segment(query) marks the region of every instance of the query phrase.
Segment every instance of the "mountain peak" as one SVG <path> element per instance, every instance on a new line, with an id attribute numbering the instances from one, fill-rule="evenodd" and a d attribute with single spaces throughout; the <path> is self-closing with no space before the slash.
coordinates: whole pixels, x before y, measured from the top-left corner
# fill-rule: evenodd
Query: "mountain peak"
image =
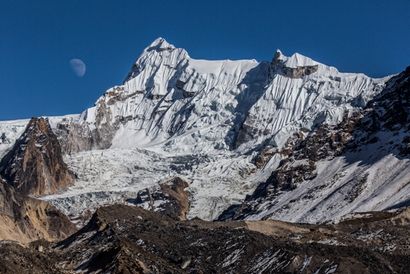
<path id="1" fill-rule="evenodd" d="M 298 53 L 294 53 L 293 55 L 287 58 L 286 65 L 289 67 L 309 66 L 319 65 L 318 64 L 318 62 L 317 62 L 312 59 L 308 57 Z"/>
<path id="2" fill-rule="evenodd" d="M 273 61 L 274 59 L 274 61 L 283 60 L 285 57 L 280 49 L 277 49 L 274 55 Z"/>
<path id="3" fill-rule="evenodd" d="M 127 75 L 123 83 L 124 83 L 137 76 L 144 68 L 146 66 L 150 67 L 154 63 L 164 57 L 166 59 L 171 58 L 169 61 L 174 60 L 169 55 L 178 56 L 182 58 L 188 57 L 188 53 L 184 49 L 180 48 L 176 48 L 173 44 L 171 44 L 161 37 L 157 37 L 148 47 L 147 46 L 138 58 L 134 63 L 130 71 Z"/>
<path id="4" fill-rule="evenodd" d="M 283 63 L 286 67 L 293 68 L 307 66 L 312 66 L 320 64 L 310 58 L 298 53 L 294 53 L 293 55 L 289 57 L 284 55 L 281 51 L 281 50 L 277 49 L 274 55 L 273 59 L 273 63 Z"/>
<path id="5" fill-rule="evenodd" d="M 144 50 L 148 52 L 154 50 L 158 51 L 169 50 L 175 49 L 175 46 L 167 42 L 164 38 L 160 37 L 157 38 Z"/>

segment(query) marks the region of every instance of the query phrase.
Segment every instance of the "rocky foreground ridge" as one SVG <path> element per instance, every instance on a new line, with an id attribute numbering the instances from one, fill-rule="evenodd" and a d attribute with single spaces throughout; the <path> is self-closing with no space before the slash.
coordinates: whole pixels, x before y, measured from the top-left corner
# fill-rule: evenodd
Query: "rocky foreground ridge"
<path id="1" fill-rule="evenodd" d="M 208 222 L 200 220 L 181 221 L 137 207 L 115 205 L 98 209 L 85 227 L 66 239 L 57 243 L 35 242 L 29 247 L 25 248 L 13 243 L 4 243 L 0 245 L 0 273 L 71 273 L 407 273 L 410 266 L 408 232 L 410 219 L 408 210 L 397 213 L 368 213 L 343 222 L 337 225 L 315 225 L 293 224 L 271 220 L 265 221 Z"/>

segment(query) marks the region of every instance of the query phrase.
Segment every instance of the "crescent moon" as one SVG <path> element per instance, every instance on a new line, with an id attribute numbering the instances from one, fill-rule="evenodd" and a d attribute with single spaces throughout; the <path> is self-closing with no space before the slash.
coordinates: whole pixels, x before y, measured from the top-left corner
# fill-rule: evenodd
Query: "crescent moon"
<path id="1" fill-rule="evenodd" d="M 74 58 L 69 61 L 70 66 L 76 76 L 80 77 L 80 78 L 84 76 L 86 72 L 86 64 L 80 59 Z"/>

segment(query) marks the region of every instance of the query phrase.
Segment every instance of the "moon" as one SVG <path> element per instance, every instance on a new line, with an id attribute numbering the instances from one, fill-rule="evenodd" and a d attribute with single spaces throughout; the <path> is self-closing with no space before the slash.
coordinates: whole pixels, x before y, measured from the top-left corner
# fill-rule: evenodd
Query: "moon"
<path id="1" fill-rule="evenodd" d="M 81 78 L 82 77 L 85 75 L 86 71 L 86 64 L 80 59 L 74 58 L 69 61 L 70 66 L 75 75 Z"/>

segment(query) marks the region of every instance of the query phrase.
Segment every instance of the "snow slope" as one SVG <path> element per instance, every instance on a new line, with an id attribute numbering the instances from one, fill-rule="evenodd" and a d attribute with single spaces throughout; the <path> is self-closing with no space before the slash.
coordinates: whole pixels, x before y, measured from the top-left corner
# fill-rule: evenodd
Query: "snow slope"
<path id="1" fill-rule="evenodd" d="M 391 152 L 386 155 L 386 151 L 381 151 L 378 147 L 382 144 L 378 143 L 365 146 L 360 151 L 332 159 L 319 161 L 317 165 L 317 177 L 312 180 L 303 183 L 293 191 L 283 191 L 276 199 L 266 202 L 258 207 L 258 212 L 246 218 L 251 220 L 270 219 L 276 219 L 293 222 L 316 223 L 339 220 L 343 217 L 353 212 L 360 212 L 379 211 L 393 208 L 403 202 L 407 202 L 410 197 L 410 160 L 398 157 Z M 386 136 L 386 143 L 396 139 L 392 136 Z M 377 159 L 372 163 L 368 163 L 369 159 Z"/>

